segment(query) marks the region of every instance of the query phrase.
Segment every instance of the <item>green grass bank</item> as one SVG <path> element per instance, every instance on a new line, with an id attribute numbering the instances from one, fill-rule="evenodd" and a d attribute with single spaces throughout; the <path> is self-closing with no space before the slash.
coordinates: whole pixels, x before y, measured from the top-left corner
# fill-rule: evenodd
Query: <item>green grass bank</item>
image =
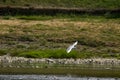
<path id="1" fill-rule="evenodd" d="M 1 45 L 0 46 L 0 55 L 10 54 L 13 56 L 25 56 L 23 57 L 45 58 L 85 58 L 100 57 L 105 58 L 105 57 L 109 58 L 114 57 L 119 59 L 120 57 L 120 30 L 120 19 L 118 18 L 110 18 L 103 16 L 95 16 L 83 15 L 79 16 L 71 15 L 66 15 L 48 16 L 44 15 L 38 16 L 21 16 L 17 15 L 19 16 L 1 16 L 0 21 L 0 41 Z M 75 46 L 78 48 L 75 49 L 69 54 L 66 53 L 66 48 L 70 45 L 77 40 L 79 45 Z"/>

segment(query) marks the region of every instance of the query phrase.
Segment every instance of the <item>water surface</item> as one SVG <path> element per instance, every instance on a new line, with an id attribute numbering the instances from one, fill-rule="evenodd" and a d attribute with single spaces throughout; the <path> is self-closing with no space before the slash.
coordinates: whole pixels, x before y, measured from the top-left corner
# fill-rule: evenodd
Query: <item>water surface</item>
<path id="1" fill-rule="evenodd" d="M 67 75 L 0 75 L 0 80 L 120 80 L 120 78 L 113 78 L 107 77 L 108 78 L 101 77 L 103 78 L 97 77 L 82 77 Z"/>

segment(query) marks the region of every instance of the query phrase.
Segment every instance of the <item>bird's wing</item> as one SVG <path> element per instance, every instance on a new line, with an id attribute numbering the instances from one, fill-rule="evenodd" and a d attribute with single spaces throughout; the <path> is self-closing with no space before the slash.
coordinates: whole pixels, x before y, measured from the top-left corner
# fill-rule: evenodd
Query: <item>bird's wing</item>
<path id="1" fill-rule="evenodd" d="M 69 46 L 66 51 L 67 51 L 68 54 L 72 49 L 72 46 Z"/>
<path id="2" fill-rule="evenodd" d="M 75 45 L 73 46 L 77 45 L 78 41 L 76 41 L 73 45 Z"/>
<path id="3" fill-rule="evenodd" d="M 76 44 L 77 46 L 78 41 L 77 41 L 71 45 L 67 48 L 67 53 L 69 53 L 72 49 L 72 47 L 73 49 Z"/>

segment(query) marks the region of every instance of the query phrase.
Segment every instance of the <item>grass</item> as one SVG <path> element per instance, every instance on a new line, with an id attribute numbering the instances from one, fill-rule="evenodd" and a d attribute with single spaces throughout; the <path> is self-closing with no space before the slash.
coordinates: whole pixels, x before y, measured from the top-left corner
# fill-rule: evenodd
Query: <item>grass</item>
<path id="1" fill-rule="evenodd" d="M 19 16 L 21 15 L 15 16 L 2 16 L 0 20 L 1 21 L 0 26 L 0 35 L 1 49 L 0 53 L 1 55 L 9 53 L 14 56 L 21 56 L 39 58 L 45 57 L 54 58 L 82 58 L 101 57 L 113 57 L 120 58 L 120 48 L 119 50 L 120 44 L 120 25 L 119 18 L 107 18 L 106 16 L 102 16 L 78 15 L 65 15 L 59 14 L 55 16 L 45 16 L 39 15 L 41 16 Z M 68 54 L 66 54 L 65 49 L 71 44 L 77 40 L 79 42 L 76 49 L 72 53 Z"/>
<path id="2" fill-rule="evenodd" d="M 56 7 L 71 8 L 86 8 L 90 9 L 99 8 L 105 8 L 110 9 L 119 8 L 120 6 L 120 1 L 118 0 L 74 0 L 76 1 L 70 0 L 53 0 L 55 1 L 49 0 L 18 0 L 20 1 L 12 0 L 1 0 L 0 3 L 1 7 L 2 5 L 13 6 L 20 6 L 35 7 L 55 7 L 56 9 Z"/>
<path id="3" fill-rule="evenodd" d="M 96 20 L 100 21 L 111 20 L 113 20 L 111 19 L 116 20 L 114 19 L 119 20 L 120 18 L 119 12 L 118 14 L 107 13 L 99 15 L 95 15 L 89 14 L 85 13 L 87 14 L 80 14 L 82 15 L 76 14 L 66 14 L 58 13 L 55 15 L 50 16 L 52 15 L 27 15 L 29 16 L 25 15 L 17 15 L 17 14 L 13 16 L 9 15 L 3 16 L 1 18 L 6 20 L 10 20 L 16 18 L 14 19 L 18 18 L 16 19 L 29 20 L 37 20 L 35 21 L 39 20 L 43 21 L 55 19 L 69 19 L 71 21 L 87 21 Z"/>
<path id="4" fill-rule="evenodd" d="M 53 18 L 52 16 L 33 16 L 35 15 L 31 16 L 27 17 L 29 16 L 17 16 L 18 19 L 31 20 L 49 20 Z"/>
<path id="5" fill-rule="evenodd" d="M 37 58 L 77 58 L 78 56 L 77 52 L 75 51 L 73 51 L 69 54 L 67 54 L 65 50 L 62 49 L 58 50 L 60 49 L 54 50 L 50 50 L 52 49 L 48 50 L 40 50 L 36 51 L 35 49 L 35 51 L 31 50 L 33 51 L 28 51 L 20 53 L 18 56 L 22 56 L 30 58 L 30 57 Z"/>

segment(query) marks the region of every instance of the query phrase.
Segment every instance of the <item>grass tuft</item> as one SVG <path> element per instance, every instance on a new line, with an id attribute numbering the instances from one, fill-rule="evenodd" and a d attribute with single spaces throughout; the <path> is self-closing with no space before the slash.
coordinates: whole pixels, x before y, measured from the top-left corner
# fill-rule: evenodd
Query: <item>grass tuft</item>
<path id="1" fill-rule="evenodd" d="M 78 53 L 75 51 L 70 52 L 69 54 L 67 53 L 66 52 L 64 49 L 60 49 L 52 50 L 48 49 L 50 50 L 42 50 L 32 51 L 28 51 L 20 53 L 19 56 L 30 58 L 30 57 L 35 58 L 77 58 L 78 57 Z"/>

